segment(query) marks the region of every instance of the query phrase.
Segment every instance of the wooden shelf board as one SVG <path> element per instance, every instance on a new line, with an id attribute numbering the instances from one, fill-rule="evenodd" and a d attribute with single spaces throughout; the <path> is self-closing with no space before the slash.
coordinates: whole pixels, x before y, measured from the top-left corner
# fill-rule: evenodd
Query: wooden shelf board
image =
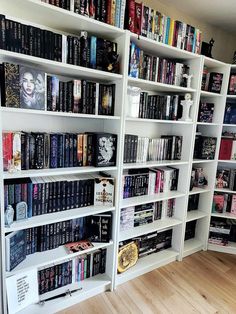
<path id="1" fill-rule="evenodd" d="M 185 257 L 197 252 L 203 249 L 203 245 L 202 242 L 195 238 L 187 240 L 184 243 L 184 248 L 183 257 Z"/>
<path id="2" fill-rule="evenodd" d="M 188 164 L 188 161 L 172 160 L 165 160 L 161 161 L 148 161 L 144 163 L 127 163 L 123 164 L 123 169 L 132 169 L 147 168 L 152 167 L 169 166 L 184 165 Z"/>
<path id="3" fill-rule="evenodd" d="M 23 272 L 23 271 L 35 268 L 42 268 L 48 265 L 53 264 L 67 260 L 75 258 L 77 256 L 92 252 L 96 250 L 101 248 L 105 248 L 110 246 L 114 244 L 112 240 L 108 243 L 93 243 L 94 247 L 83 251 L 70 254 L 69 255 L 63 245 L 55 249 L 42 252 L 38 252 L 27 256 L 25 260 L 23 261 L 16 267 L 11 271 L 10 272 L 6 272 L 7 277 Z"/>
<path id="4" fill-rule="evenodd" d="M 155 253 L 151 254 L 145 257 L 138 259 L 137 264 L 125 272 L 117 275 L 117 280 L 116 284 L 118 285 L 123 283 L 136 277 L 144 274 L 145 273 L 152 271 L 152 270 L 165 265 L 171 262 L 176 261 L 177 257 L 179 254 L 171 248 Z"/>
<path id="5" fill-rule="evenodd" d="M 200 210 L 190 210 L 192 211 L 188 211 L 187 214 L 187 218 L 186 220 L 187 222 L 203 218 L 209 216 L 206 213 Z"/>
<path id="6" fill-rule="evenodd" d="M 178 219 L 172 218 L 168 218 L 161 220 L 157 220 L 152 223 L 143 225 L 144 226 L 135 227 L 126 231 L 124 231 L 120 232 L 120 234 L 119 241 L 123 241 L 136 237 L 149 233 L 162 230 L 165 229 L 178 225 L 182 224 L 182 221 Z"/>
<path id="7" fill-rule="evenodd" d="M 4 232 L 5 230 L 5 233 L 31 228 L 40 226 L 64 221 L 77 218 L 88 216 L 115 210 L 115 207 L 99 206 L 87 206 L 89 207 L 77 208 L 63 211 L 41 215 L 36 216 L 29 218 L 25 220 L 15 222 L 9 227 L 5 227 Z"/>
<path id="8" fill-rule="evenodd" d="M 62 168 L 48 169 L 28 170 L 17 171 L 12 173 L 6 172 L 3 173 L 3 178 L 6 179 L 26 178 L 27 177 L 41 177 L 58 175 L 79 174 L 92 173 L 102 171 L 110 171 L 117 170 L 117 167 L 93 167 L 88 166 L 86 167 L 74 167 Z"/>
<path id="9" fill-rule="evenodd" d="M 151 195 L 147 195 L 129 198 L 123 199 L 120 206 L 121 208 L 125 208 L 131 206 L 141 205 L 142 204 L 155 202 L 170 199 L 177 198 L 185 196 L 185 193 L 180 192 L 176 191 L 171 191 L 166 193 L 162 193 Z"/>

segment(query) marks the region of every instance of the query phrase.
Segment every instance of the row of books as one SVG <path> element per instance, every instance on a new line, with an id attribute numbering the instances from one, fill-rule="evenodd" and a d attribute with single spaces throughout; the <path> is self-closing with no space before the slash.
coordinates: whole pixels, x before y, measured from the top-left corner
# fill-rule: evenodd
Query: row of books
<path id="1" fill-rule="evenodd" d="M 94 0 L 75 0 L 74 3 L 74 12 L 105 23 L 118 27 L 122 29 L 123 29 L 124 25 L 125 5 L 125 1 L 123 0 L 103 0 L 95 2 Z"/>
<path id="2" fill-rule="evenodd" d="M 236 215 L 236 195 L 232 194 L 224 193 L 225 194 L 215 193 L 213 197 L 212 210 L 213 213 L 226 213 L 226 212 Z"/>
<path id="3" fill-rule="evenodd" d="M 211 160 L 215 158 L 215 153 L 216 149 L 217 139 L 216 137 L 202 136 L 201 134 L 197 133 L 195 139 L 194 154 L 193 158 L 198 159 L 202 159 Z"/>
<path id="4" fill-rule="evenodd" d="M 210 231 L 209 236 L 209 243 L 217 245 L 226 246 L 231 242 L 236 242 L 236 228 L 232 220 L 227 219 L 223 219 L 216 217 L 212 217 L 209 230 Z"/>
<path id="5" fill-rule="evenodd" d="M 222 123 L 227 124 L 236 124 L 236 103 L 233 101 L 229 101 L 229 99 L 227 99 L 226 108 L 225 106 L 224 122 Z"/>
<path id="6" fill-rule="evenodd" d="M 157 41 L 163 43 L 191 52 L 200 54 L 201 36 L 201 31 L 198 29 L 192 26 L 180 21 L 172 19 L 156 10 L 147 6 L 142 3 L 138 3 L 133 0 L 128 0 L 126 4 L 126 27 L 132 32 Z"/>
<path id="7" fill-rule="evenodd" d="M 236 74 L 231 74 L 230 76 L 228 90 L 228 94 L 231 95 L 236 95 Z"/>
<path id="8" fill-rule="evenodd" d="M 77 37 L 73 36 L 67 36 L 67 52 L 66 63 L 71 64 L 110 72 L 117 72 L 118 70 L 117 64 L 118 59 L 117 50 L 117 43 L 101 38 L 94 36 L 89 37 L 87 31 L 81 31 L 80 36 Z"/>
<path id="9" fill-rule="evenodd" d="M 25 260 L 27 255 L 33 254 L 37 252 L 42 252 L 54 249 L 64 244 L 78 241 L 82 239 L 88 239 L 93 242 L 102 242 L 106 243 L 110 241 L 111 234 L 112 216 L 111 212 L 107 213 L 64 221 L 18 231 L 7 234 L 5 238 L 6 252 L 6 270 L 11 271 L 24 260 Z"/>
<path id="10" fill-rule="evenodd" d="M 233 133 L 231 137 L 230 133 L 228 137 L 226 134 L 228 133 L 223 133 L 221 140 L 219 155 L 219 159 L 222 160 L 236 160 L 236 141 L 234 136 Z"/>
<path id="11" fill-rule="evenodd" d="M 16 221 L 35 216 L 67 210 L 95 205 L 113 206 L 114 196 L 114 178 L 106 177 L 99 175 L 94 175 L 83 175 L 82 177 L 77 175 L 58 176 L 15 179 L 9 179 L 4 181 L 4 201 L 5 211 L 10 204 L 14 209 L 14 214 L 13 221 Z M 18 204 L 25 201 L 26 205 L 26 212 L 22 213 L 22 209 Z"/>
<path id="12" fill-rule="evenodd" d="M 217 171 L 216 178 L 215 187 L 220 189 L 224 189 L 224 188 L 232 190 L 232 191 L 236 191 L 236 169 L 231 168 L 225 169 L 227 168 L 218 168 Z"/>
<path id="13" fill-rule="evenodd" d="M 214 72 L 209 72 L 208 68 L 205 65 L 203 72 L 201 88 L 204 92 L 205 91 L 216 93 L 221 93 L 222 84 L 223 80 L 223 75 L 222 73 Z"/>
<path id="14" fill-rule="evenodd" d="M 13 20 L 7 18 L 3 15 L 0 15 L 0 49 L 21 53 L 37 57 L 44 58 L 51 60 L 62 62 L 63 58 L 62 54 L 63 52 L 62 35 L 47 30 L 17 22 Z"/>
<path id="15" fill-rule="evenodd" d="M 172 217 L 174 215 L 175 207 L 175 199 L 171 199 L 163 201 L 133 206 L 121 209 L 120 220 L 120 231 L 124 231 L 129 230 L 134 227 L 136 227 L 151 223 L 155 221 L 160 219 L 164 219 L 168 217 Z"/>
<path id="16" fill-rule="evenodd" d="M 194 195 L 190 195 L 189 194 L 188 203 L 187 211 L 198 210 L 199 200 L 199 194 L 192 194 Z"/>
<path id="17" fill-rule="evenodd" d="M 115 84 L 102 84 L 94 82 L 90 82 L 85 80 L 76 80 L 64 82 L 59 80 L 56 76 L 47 76 L 47 111 L 70 112 L 88 114 L 109 115 L 114 116 L 115 90 Z"/>
<path id="18" fill-rule="evenodd" d="M 123 199 L 137 196 L 148 195 L 152 195 L 160 193 L 165 193 L 173 190 L 177 190 L 178 183 L 179 169 L 171 167 L 161 167 L 155 168 L 134 170 L 134 171 L 130 169 L 123 174 Z"/>
<path id="19" fill-rule="evenodd" d="M 119 243 L 119 248 L 120 250 L 123 246 L 133 242 L 137 244 L 138 250 L 138 258 L 141 258 L 146 256 L 160 251 L 171 247 L 172 239 L 172 229 L 169 229 L 169 230 L 158 232 L 157 231 L 127 240 Z"/>
<path id="20" fill-rule="evenodd" d="M 193 220 L 195 221 L 190 221 L 186 223 L 185 235 L 185 239 L 184 240 L 186 241 L 195 237 L 196 227 L 197 220 Z"/>
<path id="21" fill-rule="evenodd" d="M 98 167 L 105 166 L 114 166 L 116 162 L 117 135 L 106 133 L 89 133 L 85 134 L 63 133 L 39 133 L 33 132 L 29 133 L 25 132 L 3 132 L 3 154 L 4 170 L 6 171 L 13 167 L 17 170 L 40 169 L 54 168 L 71 167 L 94 166 Z"/>
<path id="22" fill-rule="evenodd" d="M 198 122 L 212 123 L 213 119 L 214 109 L 214 103 L 209 103 L 200 101 L 199 107 L 198 118 Z"/>
<path id="23" fill-rule="evenodd" d="M 173 85 L 178 86 L 187 87 L 187 80 L 184 74 L 189 75 L 189 71 L 190 69 L 188 65 L 167 59 L 161 58 L 147 54 L 142 50 L 133 42 L 131 41 L 130 46 L 129 74 L 130 77 L 143 79 L 161 83 Z"/>
<path id="24" fill-rule="evenodd" d="M 179 105 L 181 96 L 177 95 L 149 95 L 148 92 L 138 92 L 138 97 L 132 97 L 132 87 L 129 87 L 131 90 L 128 100 L 129 100 L 129 105 L 127 109 L 127 116 L 136 118 L 151 119 L 172 120 L 176 120 L 179 115 L 178 112 L 181 107 Z"/>
<path id="25" fill-rule="evenodd" d="M 71 64 L 111 72 L 118 72 L 118 64 L 117 43 L 94 36 L 89 37 L 87 31 L 81 31 L 79 37 L 63 35 L 29 25 L 24 24 L 8 19 L 4 15 L 0 15 L 0 49 L 16 52 L 60 62 L 65 62 Z"/>
<path id="26" fill-rule="evenodd" d="M 71 0 L 56 0 L 58 1 L 52 0 L 41 0 L 41 2 L 47 3 L 51 5 L 53 5 L 66 10 L 70 10 L 70 4 Z"/>
<path id="27" fill-rule="evenodd" d="M 138 162 L 139 163 L 148 161 L 171 160 L 180 160 L 181 158 L 183 136 L 162 135 L 161 138 L 152 139 L 147 137 L 142 137 L 135 135 L 125 134 L 124 155 L 124 163 L 134 163 Z"/>
<path id="28" fill-rule="evenodd" d="M 105 273 L 106 269 L 106 249 L 101 249 L 89 254 L 84 254 L 66 262 L 50 266 L 39 271 L 38 272 L 39 295 L 52 291 L 72 283 L 79 282 L 91 277 L 101 274 Z"/>

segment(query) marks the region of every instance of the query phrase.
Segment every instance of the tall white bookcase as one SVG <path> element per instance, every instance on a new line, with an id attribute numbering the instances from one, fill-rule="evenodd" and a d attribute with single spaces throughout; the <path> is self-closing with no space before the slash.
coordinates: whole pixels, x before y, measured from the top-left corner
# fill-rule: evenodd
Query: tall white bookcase
<path id="1" fill-rule="evenodd" d="M 112 239 L 109 243 L 97 244 L 91 249 L 82 253 L 88 253 L 100 248 L 107 248 L 107 254 L 106 273 L 87 279 L 68 288 L 80 285 L 82 290 L 74 293 L 72 297 L 62 297 L 47 302 L 43 307 L 36 304 L 30 306 L 18 313 L 53 313 L 72 305 L 106 290 L 112 290 L 118 285 L 158 267 L 176 260 L 181 261 L 183 257 L 203 249 L 207 249 L 208 232 L 211 213 L 211 206 L 220 140 L 222 125 L 228 80 L 230 69 L 229 65 L 147 39 L 117 28 L 41 2 L 37 0 L 17 0 L 17 6 L 14 0 L 2 0 L 1 13 L 20 21 L 64 34 L 77 34 L 82 30 L 117 42 L 121 61 L 120 74 L 114 74 L 11 52 L 0 50 L 0 61 L 34 66 L 50 74 L 55 74 L 74 79 L 87 79 L 99 82 L 116 83 L 115 116 L 104 116 L 15 109 L 1 107 L 1 130 L 13 130 L 56 132 L 70 132 L 103 131 L 118 134 L 117 166 L 113 167 L 96 168 L 92 167 L 86 167 L 21 171 L 14 173 L 3 172 L 2 159 L 2 136 L 0 136 L 0 157 L 1 161 L 0 176 L 1 204 L 1 241 L 2 303 L 3 313 L 7 313 L 6 284 L 6 277 L 34 268 L 41 269 L 47 266 L 73 258 L 81 253 L 67 255 L 63 248 L 33 254 L 8 274 L 5 270 L 5 233 L 100 213 L 107 211 L 113 211 Z M 54 176 L 72 174 L 96 173 L 100 170 L 107 171 L 116 178 L 115 203 L 113 207 L 109 208 L 93 206 L 33 217 L 25 221 L 14 223 L 9 229 L 4 226 L 4 179 L 30 177 Z M 132 118 L 125 115 L 128 104 L 127 97 L 127 85 L 140 87 L 144 91 L 157 94 L 180 94 L 191 93 L 194 102 L 190 114 L 193 122 L 156 120 Z M 134 41 L 139 47 L 156 56 L 182 61 L 190 66 L 190 72 L 193 76 L 191 89 L 138 79 L 128 77 L 129 51 L 130 41 Z M 126 133 L 152 137 L 157 137 L 164 134 L 183 136 L 182 159 L 177 161 L 148 162 L 144 164 L 123 164 L 124 144 L 124 137 Z M 122 200 L 122 179 L 123 171 L 127 169 L 135 169 L 156 166 L 172 166 L 179 169 L 179 178 L 177 191 L 149 196 L 134 197 Z M 119 242 L 155 231 L 161 231 L 173 228 L 172 247 L 138 260 L 137 264 L 122 274 L 117 274 L 117 257 Z M 176 198 L 176 209 L 173 217 L 129 230 L 125 232 L 120 232 L 120 210 L 125 207 L 170 199 Z M 194 141 L 197 128 L 205 135 L 217 136 L 217 148 L 215 160 L 193 160 Z M 201 82 L 204 63 L 211 69 L 224 73 L 224 81 L 221 95 L 201 91 Z M 210 124 L 197 123 L 197 118 L 200 99 L 212 100 L 215 104 L 214 122 Z M 208 178 L 208 186 L 203 189 L 195 188 L 189 191 L 192 166 L 202 166 Z M 186 223 L 193 220 L 197 221 L 196 234 L 194 239 L 184 241 Z M 188 196 L 195 193 L 200 193 L 199 210 L 187 212 Z M 45 298 L 53 296 L 65 291 L 65 287 L 50 292 L 42 296 Z"/>

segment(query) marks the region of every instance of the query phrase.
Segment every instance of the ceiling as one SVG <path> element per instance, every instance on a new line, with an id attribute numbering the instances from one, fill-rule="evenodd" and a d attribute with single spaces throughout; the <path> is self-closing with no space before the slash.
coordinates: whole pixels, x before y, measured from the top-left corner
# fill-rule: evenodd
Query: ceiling
<path id="1" fill-rule="evenodd" d="M 236 0 L 168 0 L 162 1 L 164 5 L 172 5 L 174 6 L 183 12 L 188 14 L 193 17 L 199 20 L 202 20 L 207 23 L 218 27 L 228 32 L 236 34 Z"/>

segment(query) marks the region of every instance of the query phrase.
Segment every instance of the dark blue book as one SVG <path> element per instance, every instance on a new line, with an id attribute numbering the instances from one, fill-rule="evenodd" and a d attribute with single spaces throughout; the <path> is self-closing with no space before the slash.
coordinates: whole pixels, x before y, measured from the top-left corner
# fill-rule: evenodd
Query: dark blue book
<path id="1" fill-rule="evenodd" d="M 9 271 L 13 270 L 16 266 L 20 264 L 26 257 L 26 234 L 25 230 L 21 230 L 9 234 L 5 237 L 6 251 L 6 270 Z"/>
<path id="2" fill-rule="evenodd" d="M 50 134 L 50 168 L 57 168 L 58 166 L 58 134 Z"/>

